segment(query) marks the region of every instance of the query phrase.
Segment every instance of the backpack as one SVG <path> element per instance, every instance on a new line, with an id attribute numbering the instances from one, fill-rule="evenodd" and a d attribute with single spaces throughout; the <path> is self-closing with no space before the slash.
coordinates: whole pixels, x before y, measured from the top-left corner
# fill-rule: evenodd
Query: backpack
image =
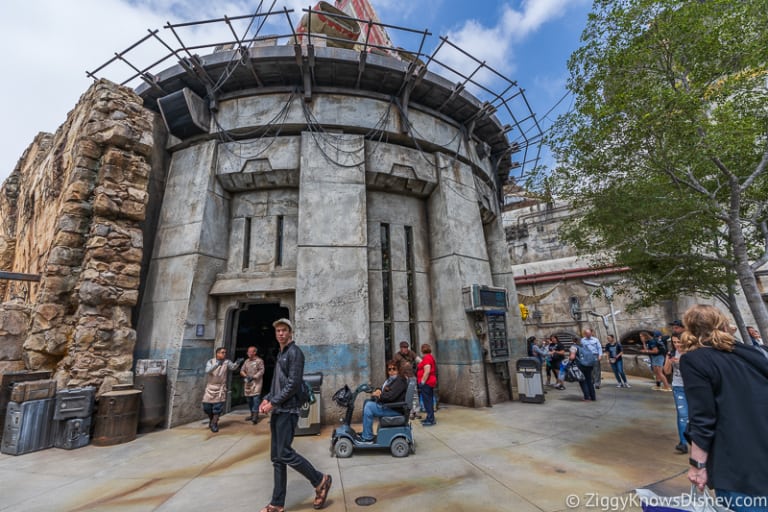
<path id="1" fill-rule="evenodd" d="M 657 356 L 666 356 L 668 351 L 666 343 L 663 339 L 659 338 L 655 338 L 656 343 L 656 347 L 658 348 Z"/>
<path id="2" fill-rule="evenodd" d="M 313 404 L 316 402 L 316 398 L 314 392 L 312 388 L 306 381 L 302 380 L 302 385 L 298 392 L 298 396 L 301 403 L 303 407 L 306 404 Z"/>
<path id="3" fill-rule="evenodd" d="M 597 362 L 596 354 L 586 347 L 580 346 L 578 349 L 578 355 L 579 363 L 583 366 L 592 366 Z"/>

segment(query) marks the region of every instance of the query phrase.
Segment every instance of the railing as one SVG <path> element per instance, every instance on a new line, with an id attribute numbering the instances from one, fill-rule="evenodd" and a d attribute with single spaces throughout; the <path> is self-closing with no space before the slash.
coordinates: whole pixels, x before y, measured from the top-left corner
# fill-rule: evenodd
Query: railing
<path id="1" fill-rule="evenodd" d="M 273 10 L 275 1 L 266 12 L 262 12 L 263 0 L 253 14 L 173 24 L 169 22 L 164 26 L 166 38 L 161 37 L 160 30 L 148 30 L 148 34 L 98 67 L 85 73 L 93 79 L 105 78 L 136 88 L 142 81 L 151 87 L 163 91 L 153 72 L 169 67 L 168 59 L 173 59 L 202 81 L 209 93 L 214 93 L 225 84 L 231 73 L 225 73 L 216 83 L 205 75 L 205 70 L 194 65 L 200 59 L 192 52 L 228 48 L 237 50 L 236 55 L 245 56 L 248 49 L 261 41 L 272 39 L 290 44 L 312 44 L 312 40 L 323 40 L 328 45 L 351 41 L 311 30 L 313 16 L 323 16 L 339 22 L 358 23 L 364 37 L 355 42 L 355 48 L 361 52 L 361 61 L 367 52 L 384 52 L 409 63 L 409 74 L 426 71 L 431 65 L 437 74 L 455 80 L 453 94 L 458 94 L 466 88 L 485 103 L 476 117 L 496 115 L 509 142 L 508 154 L 522 151 L 522 159 L 511 166 L 519 171 L 518 179 L 522 178 L 526 170 L 536 166 L 540 156 L 543 132 L 522 88 L 514 81 L 451 42 L 448 37 L 440 36 L 433 52 L 424 52 L 433 35 L 427 30 L 419 30 L 313 9 L 302 9 L 308 19 L 305 29 L 297 31 L 291 19 L 292 9 Z M 218 32 L 232 36 L 218 41 L 193 44 L 186 42 L 196 39 L 195 31 L 205 25 L 222 24 L 227 28 Z M 406 47 L 375 44 L 369 40 L 373 27 L 383 30 L 392 30 L 395 39 L 403 40 Z M 136 65 L 128 56 L 137 54 L 139 49 L 146 55 L 161 55 L 147 65 Z M 265 36 L 261 32 L 267 24 L 283 28 L 284 33 Z M 128 68 L 127 76 L 121 79 L 112 75 L 112 71 L 118 63 Z M 467 72 L 449 64 L 458 57 L 467 68 Z M 158 52 L 146 48 L 151 42 L 160 44 Z M 244 60 L 232 58 L 233 71 Z M 191 35 L 184 32 L 192 29 Z M 403 89 L 408 85 L 405 79 Z"/>

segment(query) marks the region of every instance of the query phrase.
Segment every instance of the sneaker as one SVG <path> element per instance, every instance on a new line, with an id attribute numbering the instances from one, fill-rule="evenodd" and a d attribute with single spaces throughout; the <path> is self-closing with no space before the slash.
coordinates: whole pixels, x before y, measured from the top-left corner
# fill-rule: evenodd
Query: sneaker
<path id="1" fill-rule="evenodd" d="M 373 444 L 375 439 L 374 438 L 370 439 L 367 439 L 359 438 L 355 441 L 359 444 L 368 445 Z"/>
<path id="2" fill-rule="evenodd" d="M 653 391 L 662 391 L 662 388 L 654 386 L 652 386 L 651 389 Z"/>
<path id="3" fill-rule="evenodd" d="M 427 427 L 436 425 L 436 422 L 434 421 L 429 421 L 425 420 L 421 422 L 422 426 Z"/>
<path id="4" fill-rule="evenodd" d="M 667 392 L 671 392 L 674 391 L 670 388 L 660 388 L 660 391 Z"/>
<path id="5" fill-rule="evenodd" d="M 620 384 L 616 385 L 616 388 L 623 388 L 624 386 L 623 384 Z"/>
<path id="6" fill-rule="evenodd" d="M 688 453 L 688 449 L 686 444 L 681 443 L 677 445 L 676 444 L 675 449 L 676 451 L 682 454 L 684 454 Z"/>
<path id="7" fill-rule="evenodd" d="M 600 389 L 600 384 L 596 384 L 595 387 L 595 389 Z"/>
<path id="8" fill-rule="evenodd" d="M 632 386 L 627 383 L 625 383 L 624 386 L 626 388 L 632 388 L 630 387 Z"/>

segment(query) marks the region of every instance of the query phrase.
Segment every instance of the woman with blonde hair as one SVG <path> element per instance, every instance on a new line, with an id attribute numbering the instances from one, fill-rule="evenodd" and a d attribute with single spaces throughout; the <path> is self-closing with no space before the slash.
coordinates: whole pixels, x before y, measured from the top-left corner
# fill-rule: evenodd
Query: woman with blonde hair
<path id="1" fill-rule="evenodd" d="M 687 310 L 683 318 L 685 330 L 682 336 L 685 352 L 680 359 L 680 367 L 689 409 L 689 423 L 686 435 L 690 444 L 690 467 L 688 479 L 702 491 L 706 485 L 712 488 L 728 507 L 736 512 L 747 511 L 768 510 L 768 502 L 755 501 L 756 497 L 768 497 L 768 368 L 768 358 L 760 349 L 737 342 L 728 329 L 728 320 L 719 309 L 708 305 L 696 305 Z"/>

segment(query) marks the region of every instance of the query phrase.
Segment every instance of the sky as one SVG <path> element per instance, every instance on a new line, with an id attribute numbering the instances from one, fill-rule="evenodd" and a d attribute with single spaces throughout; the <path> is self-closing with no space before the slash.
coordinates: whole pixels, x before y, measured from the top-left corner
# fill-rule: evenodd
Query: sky
<path id="1" fill-rule="evenodd" d="M 4 72 L 0 85 L 0 118 L 3 122 L 0 150 L 0 183 L 6 179 L 38 132 L 55 132 L 94 80 L 85 75 L 155 30 L 166 41 L 175 43 L 175 37 L 164 25 L 250 14 L 267 11 L 274 0 L 184 0 L 11 0 L 4 3 L 0 20 L 0 64 Z M 578 46 L 592 0 L 370 0 L 382 22 L 432 33 L 425 43 L 425 52 L 430 53 L 440 43 L 439 36 L 446 36 L 454 44 L 518 84 L 522 89 L 542 129 L 546 131 L 559 113 L 567 111 L 572 103 L 565 87 L 568 78 L 567 59 Z M 186 45 L 232 39 L 225 22 L 178 30 Z M 169 52 L 151 38 L 126 55 L 136 65 L 147 66 Z M 273 10 L 293 9 L 291 16 L 294 25 L 304 10 L 315 3 L 308 0 L 276 0 Z M 120 83 L 131 75 L 131 69 L 114 63 L 96 75 Z M 473 68 L 460 53 L 441 50 L 442 61 L 455 69 L 466 70 Z M 504 83 L 489 73 L 479 73 L 476 80 L 498 92 L 504 89 Z M 410 48 L 417 43 L 405 32 L 389 30 L 395 45 Z M 281 31 L 267 24 L 259 30 L 262 35 Z M 244 21 L 235 29 L 244 32 L 248 28 Z M 160 69 L 172 66 L 176 61 L 169 60 Z M 446 76 L 452 81 L 458 81 L 456 76 Z"/>

